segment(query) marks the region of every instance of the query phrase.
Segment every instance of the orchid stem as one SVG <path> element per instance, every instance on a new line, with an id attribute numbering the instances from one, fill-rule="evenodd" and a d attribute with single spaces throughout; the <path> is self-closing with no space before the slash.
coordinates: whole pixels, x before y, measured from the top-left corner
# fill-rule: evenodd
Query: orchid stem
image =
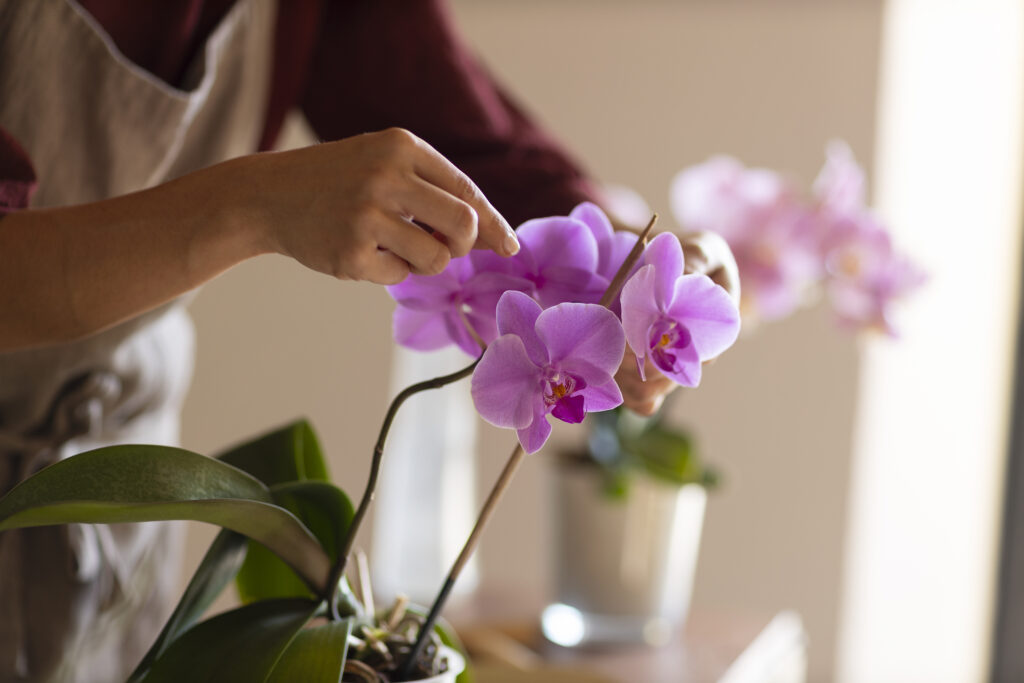
<path id="1" fill-rule="evenodd" d="M 375 447 L 368 481 L 358 508 L 354 516 L 344 543 L 331 571 L 325 590 L 325 597 L 328 602 L 332 619 L 339 619 L 337 600 L 339 582 L 344 574 L 348 558 L 352 550 L 358 530 L 374 497 L 383 457 L 385 442 L 395 417 L 402 404 L 410 397 L 423 391 L 440 388 L 464 378 L 471 374 L 479 362 L 478 358 L 468 366 L 451 374 L 430 379 L 407 387 L 395 397 L 390 405 L 383 421 Z"/>
<path id="2" fill-rule="evenodd" d="M 641 233 L 637 241 L 612 280 L 600 301 L 600 305 L 607 307 L 612 303 L 623 286 L 633 267 L 643 253 L 648 238 L 658 218 L 656 212 L 651 218 L 647 226 Z"/>
<path id="3" fill-rule="evenodd" d="M 458 577 L 478 545 L 480 537 L 494 510 L 510 483 L 525 455 L 523 448 L 517 443 L 497 481 L 496 481 L 483 506 L 472 531 L 461 551 L 451 568 L 444 583 L 420 629 L 417 639 L 408 657 L 400 670 L 399 680 L 405 680 L 410 673 L 425 644 L 442 609 Z"/>
<path id="4" fill-rule="evenodd" d="M 458 312 L 462 323 L 463 323 L 467 331 L 476 344 L 480 347 L 481 351 L 486 351 L 487 345 L 477 332 L 469 320 L 464 310 L 460 308 Z"/>

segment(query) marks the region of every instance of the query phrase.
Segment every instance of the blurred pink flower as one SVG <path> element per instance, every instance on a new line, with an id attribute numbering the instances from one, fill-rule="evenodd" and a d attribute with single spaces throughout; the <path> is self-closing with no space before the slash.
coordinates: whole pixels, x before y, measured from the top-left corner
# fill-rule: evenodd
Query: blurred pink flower
<path id="1" fill-rule="evenodd" d="M 821 277 L 822 271 L 818 240 L 811 209 L 801 202 L 798 193 L 776 173 L 765 169 L 749 169 L 730 157 L 715 157 L 704 163 L 684 169 L 673 179 L 670 198 L 673 212 L 682 229 L 716 232 L 728 242 L 735 256 L 740 273 L 744 311 L 765 319 L 777 319 L 789 315 L 805 301 L 809 291 Z"/>
<path id="2" fill-rule="evenodd" d="M 825 267 L 825 288 L 834 311 L 844 325 L 881 331 L 891 336 L 897 335 L 890 315 L 893 303 L 924 282 L 925 274 L 907 258 L 894 250 L 889 231 L 867 207 L 865 201 L 865 175 L 846 142 L 834 141 L 828 145 L 826 162 L 812 188 L 818 204 L 815 218 L 820 232 L 821 259 Z"/>

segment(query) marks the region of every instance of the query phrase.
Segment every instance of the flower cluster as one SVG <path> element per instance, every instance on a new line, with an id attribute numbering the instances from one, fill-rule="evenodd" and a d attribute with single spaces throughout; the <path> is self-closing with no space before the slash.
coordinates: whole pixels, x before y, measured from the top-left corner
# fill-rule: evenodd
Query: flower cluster
<path id="1" fill-rule="evenodd" d="M 814 183 L 811 200 L 804 199 L 794 186 L 772 170 L 748 168 L 730 157 L 718 157 L 679 172 L 671 186 L 672 209 L 678 222 L 687 229 L 717 232 L 727 240 L 736 258 L 742 284 L 744 309 L 768 320 L 785 317 L 805 302 L 810 294 L 822 286 L 841 322 L 855 327 L 879 329 L 891 335 L 895 333 L 891 320 L 892 303 L 923 282 L 923 274 L 905 257 L 895 251 L 886 228 L 865 204 L 865 177 L 846 144 L 837 141 L 828 147 L 826 164 Z"/>
<path id="2" fill-rule="evenodd" d="M 530 454 L 540 449 L 551 433 L 548 415 L 569 423 L 581 423 L 586 413 L 616 408 L 624 400 L 614 379 L 628 342 L 643 374 L 647 358 L 660 371 L 685 387 L 699 384 L 701 363 L 720 354 L 736 340 L 740 323 L 738 310 L 726 292 L 704 275 L 683 274 L 683 250 L 676 235 L 664 234 L 652 240 L 617 298 L 605 306 L 598 304 L 638 240 L 635 234 L 614 231 L 607 217 L 596 205 L 584 202 L 567 215 L 531 220 L 518 227 L 521 251 L 511 259 L 480 251 L 452 260 L 444 272 L 436 276 L 411 276 L 388 290 L 398 304 L 394 314 L 394 333 L 397 343 L 417 350 L 431 350 L 454 344 L 473 356 L 484 351 L 472 379 L 471 391 L 477 411 L 489 423 L 516 430 L 523 448 Z"/>

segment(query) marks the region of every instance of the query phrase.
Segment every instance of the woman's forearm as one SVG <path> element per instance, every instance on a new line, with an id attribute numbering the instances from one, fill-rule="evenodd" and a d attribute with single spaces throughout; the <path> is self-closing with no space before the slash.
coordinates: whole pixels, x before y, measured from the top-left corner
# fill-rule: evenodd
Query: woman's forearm
<path id="1" fill-rule="evenodd" d="M 156 307 L 201 284 L 243 260 L 267 251 L 285 254 L 305 266 L 339 279 L 394 284 L 410 273 L 435 274 L 444 269 L 451 257 L 464 255 L 475 245 L 507 256 L 519 250 L 515 234 L 468 177 L 421 140 L 404 130 L 391 129 L 297 150 L 240 157 L 141 192 L 79 206 L 15 212 L 0 220 L 0 352 L 58 343 L 89 335 Z"/>
<path id="2" fill-rule="evenodd" d="M 15 212 L 0 220 L 0 351 L 65 342 L 97 332 L 151 309 L 207 281 L 228 268 L 260 252 L 257 234 L 238 202 L 233 199 L 224 175 L 229 172 L 222 164 L 145 191 L 83 205 Z"/>

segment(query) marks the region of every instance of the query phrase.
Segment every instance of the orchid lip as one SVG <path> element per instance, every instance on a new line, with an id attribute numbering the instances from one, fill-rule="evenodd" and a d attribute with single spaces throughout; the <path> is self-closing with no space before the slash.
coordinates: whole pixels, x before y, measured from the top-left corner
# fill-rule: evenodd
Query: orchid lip
<path id="1" fill-rule="evenodd" d="M 667 353 L 667 349 L 684 349 L 692 345 L 692 337 L 686 326 L 674 320 L 661 320 L 651 326 L 649 345 L 652 353 Z"/>
<path id="2" fill-rule="evenodd" d="M 660 370 L 667 372 L 677 372 L 679 368 L 678 352 L 688 348 L 692 343 L 692 337 L 686 326 L 676 321 L 663 319 L 651 326 L 649 346 L 651 359 Z"/>
<path id="3" fill-rule="evenodd" d="M 572 423 L 581 423 L 585 416 L 584 403 L 584 397 L 578 394 L 587 386 L 587 382 L 580 377 L 567 373 L 556 372 L 550 372 L 546 380 L 547 386 L 543 394 L 543 400 L 549 411 L 553 416 L 565 422 Z"/>

